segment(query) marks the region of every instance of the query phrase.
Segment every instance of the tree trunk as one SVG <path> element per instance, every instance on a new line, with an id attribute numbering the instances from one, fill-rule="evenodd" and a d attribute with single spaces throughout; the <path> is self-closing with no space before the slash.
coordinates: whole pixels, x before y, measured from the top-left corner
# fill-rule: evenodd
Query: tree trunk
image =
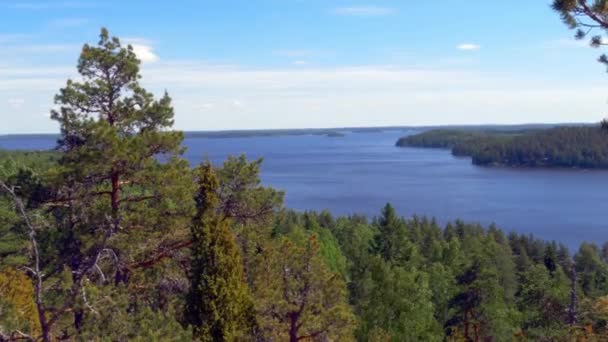
<path id="1" fill-rule="evenodd" d="M 111 199 L 112 219 L 116 222 L 112 222 L 115 224 L 119 223 L 117 221 L 119 205 L 119 173 L 113 168 L 110 175 L 111 179 Z M 116 228 L 118 227 L 113 227 Z"/>
<path id="2" fill-rule="evenodd" d="M 474 324 L 474 336 L 475 336 L 474 340 L 475 342 L 479 342 L 479 326 L 478 324 Z"/>
<path id="3" fill-rule="evenodd" d="M 469 310 L 465 310 L 464 315 L 464 336 L 466 341 L 470 341 L 469 330 L 468 311 Z"/>
<path id="4" fill-rule="evenodd" d="M 568 311 L 568 323 L 571 327 L 576 324 L 577 304 L 577 292 L 576 288 L 577 282 L 577 275 L 574 262 L 572 262 L 571 271 L 571 278 L 570 303 Z"/>
<path id="5" fill-rule="evenodd" d="M 43 342 L 49 342 L 51 341 L 51 337 L 50 328 L 48 324 L 47 323 L 44 311 L 41 312 L 39 309 L 38 313 L 40 326 L 41 326 L 41 337 L 40 337 Z"/>
<path id="6" fill-rule="evenodd" d="M 298 316 L 300 316 L 296 313 L 292 313 L 288 316 L 290 316 L 290 331 L 289 329 L 290 342 L 296 342 L 298 341 L 298 337 L 297 335 L 298 329 L 297 325 L 298 321 Z"/>

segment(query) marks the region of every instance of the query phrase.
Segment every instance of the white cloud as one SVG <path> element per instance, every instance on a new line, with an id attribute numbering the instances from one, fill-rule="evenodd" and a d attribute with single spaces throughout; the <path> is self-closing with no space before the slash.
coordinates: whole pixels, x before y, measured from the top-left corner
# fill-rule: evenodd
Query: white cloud
<path id="1" fill-rule="evenodd" d="M 540 78 L 532 74 L 516 74 L 501 72 L 480 72 L 456 65 L 440 68 L 401 67 L 378 65 L 367 65 L 348 67 L 323 67 L 247 68 L 236 66 L 211 64 L 203 61 L 171 62 L 160 60 L 156 63 L 142 65 L 142 85 L 159 96 L 166 88 L 174 100 L 176 115 L 176 128 L 189 130 L 389 125 L 491 123 L 597 121 L 605 110 L 607 88 L 601 83 L 589 83 L 584 86 Z M 11 106 L 20 105 L 19 116 L 10 117 L 10 125 L 0 126 L 0 133 L 57 131 L 55 122 L 40 119 L 41 106 L 51 107 L 53 96 L 75 72 L 73 67 L 41 67 L 23 68 L 6 66 L 0 69 L 0 100 L 0 116 L 15 110 Z M 22 102 L 7 102 L 8 99 L 22 99 Z"/>
<path id="2" fill-rule="evenodd" d="M 152 47 L 148 45 L 140 44 L 130 44 L 133 48 L 133 50 L 137 56 L 142 62 L 143 63 L 153 63 L 159 61 L 159 57 L 155 54 Z"/>
<path id="3" fill-rule="evenodd" d="M 459 44 L 456 48 L 460 50 L 467 51 L 473 51 L 478 50 L 480 49 L 480 45 L 475 44 L 471 43 L 464 43 L 463 44 Z"/>
<path id="4" fill-rule="evenodd" d="M 140 60 L 144 63 L 154 63 L 160 60 L 159 56 L 154 52 L 155 41 L 146 38 L 136 37 L 126 37 L 122 39 L 121 38 L 121 42 L 131 45 L 135 53 Z"/>
<path id="5" fill-rule="evenodd" d="M 457 68 L 432 69 L 397 67 L 377 65 L 350 67 L 259 69 L 242 68 L 235 66 L 213 65 L 201 62 L 173 63 L 162 62 L 143 68 L 143 85 L 157 93 L 167 89 L 176 102 L 176 127 L 183 129 L 226 129 L 390 125 L 484 123 L 513 123 L 531 121 L 557 122 L 598 120 L 604 110 L 607 88 L 597 84 L 590 84 L 584 87 L 557 84 L 553 81 L 540 79 L 528 74 L 491 73 Z M 213 121 L 196 114 L 203 111 L 197 103 L 215 102 Z M 563 97 L 571 92 L 573 98 Z"/>
<path id="6" fill-rule="evenodd" d="M 392 14 L 396 12 L 396 10 L 392 8 L 385 7 L 369 6 L 354 6 L 352 7 L 341 7 L 333 9 L 333 13 L 338 15 L 355 16 L 384 16 Z"/>
<path id="7" fill-rule="evenodd" d="M 307 61 L 301 60 L 297 60 L 293 62 L 294 65 L 298 65 L 300 66 L 307 65 L 308 63 Z"/>
<path id="8" fill-rule="evenodd" d="M 12 98 L 7 101 L 7 102 L 10 108 L 17 110 L 22 108 L 22 107 L 25 102 L 25 100 L 21 98 Z"/>

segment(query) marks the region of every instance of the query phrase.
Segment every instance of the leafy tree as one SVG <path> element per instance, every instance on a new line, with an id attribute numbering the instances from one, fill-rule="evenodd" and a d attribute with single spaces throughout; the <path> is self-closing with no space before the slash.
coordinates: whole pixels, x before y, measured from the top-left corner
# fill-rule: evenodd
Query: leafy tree
<path id="1" fill-rule="evenodd" d="M 102 341 L 106 342 L 121 341 L 130 341 L 145 342 L 152 341 L 156 342 L 169 341 L 173 342 L 193 340 L 193 334 L 190 327 L 185 328 L 175 319 L 176 315 L 173 311 L 164 312 L 156 311 L 146 307 L 139 308 L 136 310 L 129 310 L 120 303 L 114 303 L 108 310 L 109 314 L 97 317 L 97 320 L 88 320 L 84 322 L 80 336 L 84 341 Z"/>
<path id="2" fill-rule="evenodd" d="M 331 272 L 320 256 L 319 244 L 314 234 L 307 237 L 302 233 L 295 243 L 286 237 L 281 237 L 275 246 L 267 246 L 259 266 L 254 283 L 254 291 L 259 325 L 263 335 L 272 340 L 288 340 L 294 342 L 305 339 L 316 340 L 351 340 L 355 318 L 346 300 L 346 287 L 340 275 Z"/>
<path id="3" fill-rule="evenodd" d="M 192 262 L 190 274 L 190 290 L 187 300 L 187 320 L 194 328 L 194 335 L 196 339 L 203 341 L 228 341 L 243 340 L 251 331 L 250 322 L 252 318 L 252 303 L 245 279 L 240 251 L 233 235 L 225 219 L 219 217 L 214 213 L 218 200 L 216 192 L 219 183 L 211 165 L 207 163 L 198 168 L 199 192 L 196 199 L 198 209 L 192 225 L 192 239 L 191 254 Z"/>
<path id="4" fill-rule="evenodd" d="M 463 273 L 458 276 L 457 281 L 462 290 L 450 300 L 450 307 L 454 309 L 454 315 L 446 324 L 448 335 L 455 336 L 461 335 L 467 340 L 495 339 L 501 340 L 513 337 L 516 329 L 513 320 L 514 311 L 510 308 L 504 297 L 504 289 L 500 286 L 498 273 L 495 268 L 485 267 L 476 259 Z"/>
<path id="5" fill-rule="evenodd" d="M 522 273 L 520 282 L 521 286 L 517 295 L 517 303 L 522 315 L 522 326 L 525 336 L 532 339 L 547 338 L 549 337 L 556 338 L 562 337 L 566 332 L 565 325 L 570 292 L 569 280 L 560 267 L 552 271 L 543 265 L 539 264 L 534 264 Z"/>
<path id="6" fill-rule="evenodd" d="M 26 275 L 12 268 L 8 268 L 0 273 L 0 333 L 4 331 L 8 332 L 19 331 L 23 332 L 29 336 L 39 336 L 40 332 L 40 323 L 38 320 L 38 314 L 34 299 L 34 289 L 30 280 Z"/>
<path id="7" fill-rule="evenodd" d="M 608 294 L 608 265 L 602 261 L 598 247 L 592 244 L 582 243 L 578 252 L 574 257 L 576 271 L 579 283 L 584 294 L 588 296 L 596 297 L 603 296 Z"/>
<path id="8" fill-rule="evenodd" d="M 376 256 L 370 262 L 370 271 L 366 274 L 370 279 L 357 279 L 363 282 L 372 284 L 366 297 L 359 299 L 357 311 L 360 312 L 361 325 L 357 332 L 360 339 L 365 340 L 372 338 L 376 330 L 380 329 L 393 339 L 399 341 L 440 341 L 442 336 L 440 325 L 435 321 L 433 305 L 431 300 L 432 292 L 429 286 L 428 275 L 423 272 L 391 264 Z"/>

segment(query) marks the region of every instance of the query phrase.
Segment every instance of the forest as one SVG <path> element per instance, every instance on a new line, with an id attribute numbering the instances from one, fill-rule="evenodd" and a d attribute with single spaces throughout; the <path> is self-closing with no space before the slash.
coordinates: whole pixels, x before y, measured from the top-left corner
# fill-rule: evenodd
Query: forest
<path id="1" fill-rule="evenodd" d="M 478 165 L 517 167 L 547 167 L 570 168 L 608 168 L 608 131 L 598 126 L 566 126 L 547 129 L 516 131 L 502 131 L 432 130 L 401 138 L 397 141 L 397 146 L 404 147 L 422 147 L 451 149 L 453 155 L 471 157 L 473 164 Z"/>
<path id="2" fill-rule="evenodd" d="M 131 46 L 125 46 L 103 28 L 97 45 L 84 45 L 77 66 L 81 79 L 68 81 L 55 97 L 56 108 L 50 117 L 61 127 L 56 149 L 50 152 L 0 151 L 0 341 L 297 341 L 545 341 L 605 340 L 608 327 L 608 245 L 583 244 L 574 252 L 559 244 L 458 220 L 441 227 L 434 219 L 421 217 L 402 218 L 389 203 L 372 219 L 362 216 L 334 217 L 328 212 L 296 212 L 284 207 L 284 193 L 260 183 L 261 160 L 249 160 L 244 156 L 230 156 L 219 166 L 202 159 L 196 166 L 184 159 L 183 133 L 172 129 L 175 115 L 168 92 L 158 98 L 140 86 L 140 63 Z M 504 139 L 505 146 L 520 141 L 538 142 L 541 136 L 548 141 L 580 142 L 587 129 L 598 140 L 604 133 L 593 128 L 562 128 L 530 135 L 513 133 L 490 139 Z M 457 138 L 449 137 L 442 147 L 457 146 Z M 481 138 L 476 135 L 467 135 L 466 142 Z"/>

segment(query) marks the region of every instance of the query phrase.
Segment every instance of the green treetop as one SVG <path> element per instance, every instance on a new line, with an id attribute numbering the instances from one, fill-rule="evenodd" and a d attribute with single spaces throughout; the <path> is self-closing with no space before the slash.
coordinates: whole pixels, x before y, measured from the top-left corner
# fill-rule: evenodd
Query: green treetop
<path id="1" fill-rule="evenodd" d="M 190 290 L 188 295 L 186 316 L 189 324 L 193 325 L 195 338 L 202 341 L 241 341 L 252 332 L 251 328 L 253 317 L 253 303 L 247 286 L 239 247 L 226 219 L 213 213 L 218 201 L 216 193 L 219 183 L 211 165 L 207 163 L 198 168 L 198 174 L 199 192 L 197 196 L 197 213 L 193 221 L 191 231 L 192 236 L 190 282 Z"/>

